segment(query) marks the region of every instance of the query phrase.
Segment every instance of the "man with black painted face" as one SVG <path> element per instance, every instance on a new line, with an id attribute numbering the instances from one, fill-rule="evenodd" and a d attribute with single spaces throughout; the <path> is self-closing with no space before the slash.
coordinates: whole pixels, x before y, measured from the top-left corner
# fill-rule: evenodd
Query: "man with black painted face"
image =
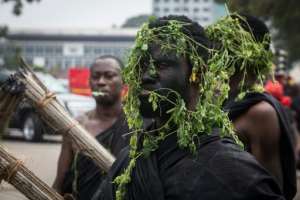
<path id="1" fill-rule="evenodd" d="M 165 127 L 168 135 L 162 140 L 157 145 L 148 155 L 142 153 L 132 163 L 132 150 L 126 148 L 122 151 L 111 169 L 107 178 L 93 198 L 93 200 L 103 199 L 158 200 L 170 199 L 175 200 L 194 200 L 198 199 L 211 200 L 221 199 L 225 200 L 284 199 L 277 184 L 272 178 L 255 160 L 250 154 L 241 150 L 231 138 L 220 138 L 219 130 L 212 127 L 212 133 L 202 134 L 194 138 L 197 152 L 191 153 L 190 149 L 180 148 L 178 142 L 179 123 L 170 123 L 167 129 L 165 125 L 174 114 L 172 110 L 175 106 L 176 100 L 183 100 L 187 108 L 193 111 L 196 107 L 196 103 L 201 92 L 195 82 L 191 81 L 192 65 L 188 57 L 171 50 L 162 50 L 162 44 L 153 43 L 148 45 L 146 56 L 142 56 L 140 73 L 141 87 L 137 97 L 140 102 L 140 112 L 143 117 L 151 117 L 155 122 L 138 135 L 137 148 L 141 153 L 146 145 L 147 134 L 151 134 L 153 140 L 160 135 L 160 128 Z M 168 26 L 175 20 L 183 24 L 182 32 L 197 41 L 198 55 L 207 60 L 208 53 L 205 47 L 209 47 L 209 42 L 205 35 L 202 27 L 196 23 L 183 16 L 168 16 L 151 21 L 148 26 L 150 31 L 158 27 Z M 153 105 L 149 99 L 153 90 L 161 96 L 161 101 L 158 102 L 158 108 L 154 109 Z M 130 169 L 131 165 L 135 165 L 128 174 L 123 170 Z M 119 186 L 123 180 L 124 188 Z M 172 32 L 165 31 L 164 34 L 171 34 Z"/>
<path id="2" fill-rule="evenodd" d="M 115 156 L 119 153 L 122 148 L 128 144 L 128 140 L 122 136 L 129 132 L 128 126 L 123 114 L 121 94 L 123 86 L 121 74 L 122 62 L 114 56 L 101 56 L 95 60 L 90 69 L 90 86 L 96 102 L 96 108 L 79 117 L 78 120 L 96 139 L 98 141 Z M 86 200 L 90 199 L 97 188 L 100 184 L 106 174 L 89 158 L 83 152 L 79 152 L 74 143 L 65 135 L 63 142 L 58 164 L 57 176 L 53 186 L 58 192 L 65 195 L 67 194 L 71 194 L 78 200 L 82 199 Z"/>
<path id="3" fill-rule="evenodd" d="M 188 87 L 188 78 L 191 72 L 191 70 L 185 58 L 176 56 L 176 52 L 169 52 L 168 54 L 164 54 L 160 49 L 159 45 L 153 44 L 155 45 L 150 45 L 149 51 L 152 57 L 155 62 L 156 69 L 154 74 L 152 74 L 151 70 L 154 70 L 149 67 L 149 63 L 145 62 L 144 63 L 142 71 L 142 90 L 139 96 L 141 103 L 140 109 L 142 116 L 152 118 L 157 118 L 156 121 L 161 121 L 163 124 L 168 118 L 167 111 L 171 109 L 173 106 L 170 102 L 166 100 L 162 100 L 160 103 L 160 109 L 153 113 L 152 105 L 148 100 L 150 91 L 157 91 L 160 95 L 165 96 L 171 101 L 175 102 L 176 98 L 175 94 L 170 91 L 170 89 L 178 92 L 185 101 L 188 101 L 190 92 L 189 91 L 191 88 Z"/>

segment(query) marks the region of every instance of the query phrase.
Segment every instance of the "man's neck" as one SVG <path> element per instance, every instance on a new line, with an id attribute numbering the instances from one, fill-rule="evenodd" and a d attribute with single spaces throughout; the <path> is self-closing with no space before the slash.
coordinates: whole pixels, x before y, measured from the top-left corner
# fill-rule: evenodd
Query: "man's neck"
<path id="1" fill-rule="evenodd" d="M 231 100 L 235 100 L 238 96 L 240 92 L 241 91 L 237 88 L 233 87 L 234 88 L 230 88 L 228 99 Z"/>
<path id="2" fill-rule="evenodd" d="M 122 105 L 121 100 L 120 100 L 111 105 L 96 104 L 95 115 L 95 117 L 101 120 L 105 120 L 113 118 L 118 117 L 122 111 Z"/>

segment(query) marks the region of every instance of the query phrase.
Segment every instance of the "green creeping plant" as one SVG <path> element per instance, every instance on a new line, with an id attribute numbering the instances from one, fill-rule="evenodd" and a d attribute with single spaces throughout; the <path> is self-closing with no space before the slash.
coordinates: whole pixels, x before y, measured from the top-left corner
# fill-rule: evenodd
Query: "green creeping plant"
<path id="1" fill-rule="evenodd" d="M 222 110 L 222 105 L 227 98 L 230 89 L 229 84 L 229 79 L 234 73 L 234 65 L 241 62 L 241 68 L 246 75 L 250 70 L 254 71 L 262 82 L 265 76 L 271 69 L 270 61 L 272 54 L 263 48 L 264 43 L 256 43 L 251 34 L 243 30 L 238 21 L 228 16 L 220 20 L 216 23 L 206 28 L 206 32 L 209 39 L 218 41 L 222 43 L 221 49 L 209 49 L 203 46 L 184 33 L 182 30 L 187 23 L 173 20 L 170 20 L 167 25 L 155 28 L 149 28 L 149 23 L 145 23 L 137 34 L 135 45 L 131 51 L 127 65 L 123 71 L 123 75 L 125 82 L 129 87 L 128 95 L 124 105 L 124 109 L 127 119 L 130 128 L 134 130 L 130 140 L 129 165 L 122 174 L 115 178 L 113 182 L 117 186 L 116 197 L 117 200 L 122 200 L 126 192 L 126 186 L 131 180 L 131 173 L 135 166 L 137 159 L 141 156 L 148 156 L 157 149 L 161 141 L 162 141 L 171 134 L 177 134 L 179 147 L 187 149 L 194 155 L 196 151 L 195 139 L 201 135 L 211 133 L 213 127 L 221 129 L 221 136 L 231 136 L 242 148 L 243 146 L 234 131 L 233 124 L 229 119 L 227 113 Z M 175 102 L 170 102 L 175 106 L 167 112 L 171 115 L 169 119 L 162 127 L 142 134 L 143 143 L 139 149 L 137 147 L 137 139 L 142 130 L 143 121 L 139 111 L 139 107 L 140 103 L 137 97 L 141 90 L 141 72 L 143 59 L 147 58 L 153 74 L 156 73 L 155 63 L 148 51 L 149 44 L 159 44 L 163 53 L 176 52 L 176 56 L 184 56 L 188 58 L 193 67 L 189 81 L 199 85 L 199 97 L 195 110 L 189 110 L 184 101 L 177 92 L 170 90 L 177 97 Z M 166 97 L 159 95 L 158 91 L 152 91 L 148 97 L 154 111 L 159 109 L 159 101 L 164 100 L 170 101 Z M 209 60 L 205 63 L 197 51 L 198 47 L 206 48 L 210 54 Z M 176 131 L 169 132 L 170 126 L 175 124 Z M 248 91 L 244 89 L 243 82 L 240 85 L 242 93 Z"/>
<path id="2" fill-rule="evenodd" d="M 253 91 L 261 92 L 263 87 L 263 83 L 267 76 L 267 75 L 271 75 L 272 69 L 272 53 L 270 50 L 266 50 L 265 47 L 270 41 L 270 36 L 268 35 L 265 36 L 262 42 L 256 42 L 254 36 L 249 32 L 243 29 L 238 19 L 242 20 L 247 25 L 246 20 L 241 16 L 235 13 L 234 13 L 220 19 L 218 22 L 207 27 L 206 30 L 207 35 L 211 40 L 221 44 L 220 49 L 216 50 L 211 59 L 209 65 L 212 66 L 226 68 L 228 77 L 234 75 L 235 71 L 235 65 L 239 65 L 240 69 L 242 72 L 243 76 L 242 80 L 239 85 L 240 93 L 238 96 L 238 100 L 244 97 L 246 93 Z M 245 87 L 245 76 L 249 73 L 255 74 L 258 78 L 259 82 L 257 83 L 250 89 Z"/>

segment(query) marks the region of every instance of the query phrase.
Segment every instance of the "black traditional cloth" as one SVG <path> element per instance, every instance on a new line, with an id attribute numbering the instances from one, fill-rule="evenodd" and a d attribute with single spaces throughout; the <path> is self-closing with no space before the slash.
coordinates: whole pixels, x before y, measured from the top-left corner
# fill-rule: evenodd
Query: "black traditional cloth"
<path id="1" fill-rule="evenodd" d="M 300 131 L 300 94 L 298 95 L 292 99 L 292 103 L 291 108 L 295 113 L 295 119 L 298 131 Z"/>
<path id="2" fill-rule="evenodd" d="M 178 147 L 176 134 L 169 136 L 160 144 L 158 149 L 150 154 L 148 157 L 141 157 L 137 159 L 135 168 L 133 169 L 130 182 L 126 187 L 126 200 L 212 200 L 220 199 L 225 200 L 252 200 L 256 199 L 263 200 L 283 200 L 280 189 L 275 181 L 257 162 L 252 155 L 242 150 L 229 138 L 220 138 L 217 131 L 209 136 L 201 136 L 197 142 L 197 152 L 193 156 L 188 150 L 184 150 Z M 110 171 L 108 176 L 92 200 L 110 200 L 115 199 L 116 185 L 112 183 L 116 176 L 120 175 L 129 163 L 128 152 L 127 146 L 120 154 Z M 143 139 L 139 139 L 140 145 Z"/>
<path id="3" fill-rule="evenodd" d="M 283 178 L 283 191 L 284 195 L 287 200 L 292 200 L 295 195 L 297 190 L 296 179 L 296 166 L 295 161 L 294 146 L 293 141 L 294 133 L 285 109 L 275 98 L 270 95 L 266 93 L 258 93 L 255 92 L 247 94 L 241 101 L 234 102 L 236 101 L 230 101 L 226 104 L 224 108 L 229 112 L 229 118 L 233 121 L 245 113 L 253 106 L 260 102 L 264 101 L 270 104 L 275 110 L 277 114 L 279 120 L 281 132 L 280 145 L 280 155 L 281 163 Z"/>
<path id="4" fill-rule="evenodd" d="M 63 194 L 70 193 L 78 200 L 87 200 L 91 199 L 94 193 L 97 189 L 107 174 L 97 166 L 92 159 L 82 153 L 77 153 L 75 156 L 70 169 L 67 173 L 65 178 L 63 182 L 63 188 L 62 190 Z M 124 136 L 124 134 L 128 133 L 129 129 L 123 113 L 114 124 L 109 128 L 96 136 L 96 140 L 100 143 L 114 155 L 117 156 L 123 147 L 124 148 L 128 143 L 128 137 Z"/>

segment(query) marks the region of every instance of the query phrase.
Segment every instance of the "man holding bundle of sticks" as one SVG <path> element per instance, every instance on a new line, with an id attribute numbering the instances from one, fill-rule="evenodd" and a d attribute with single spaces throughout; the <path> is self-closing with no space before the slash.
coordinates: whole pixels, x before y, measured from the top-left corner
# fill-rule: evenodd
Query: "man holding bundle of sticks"
<path id="1" fill-rule="evenodd" d="M 116 156 L 124 146 L 128 143 L 126 139 L 123 135 L 129 132 L 127 124 L 123 114 L 121 93 L 123 88 L 123 83 L 121 75 L 122 62 L 118 58 L 111 56 L 101 56 L 95 60 L 90 69 L 90 84 L 96 103 L 96 108 L 80 117 L 78 120 L 98 141 L 114 155 Z M 72 194 L 73 198 L 86 200 L 90 199 L 94 192 L 97 188 L 105 175 L 97 165 L 93 163 L 93 160 L 77 150 L 77 149 L 73 142 L 66 136 L 63 139 L 62 149 L 59 157 L 57 175 L 53 187 L 60 193 L 65 195 Z"/>

